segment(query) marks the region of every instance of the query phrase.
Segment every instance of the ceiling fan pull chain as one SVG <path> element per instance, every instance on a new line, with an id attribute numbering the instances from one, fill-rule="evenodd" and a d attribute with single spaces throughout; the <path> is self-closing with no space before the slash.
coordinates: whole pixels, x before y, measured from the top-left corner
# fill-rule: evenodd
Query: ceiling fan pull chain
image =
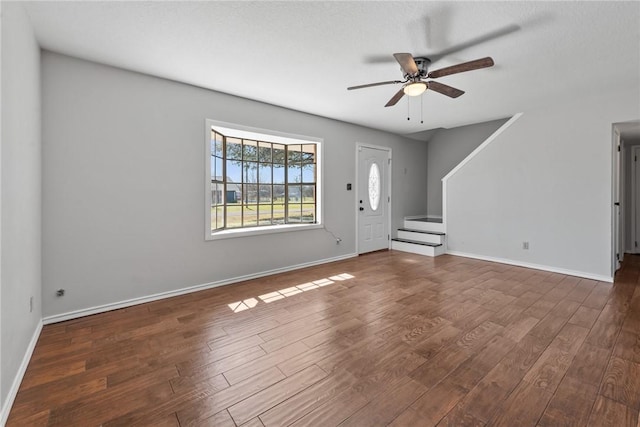
<path id="1" fill-rule="evenodd" d="M 409 122 L 410 118 L 410 97 L 407 97 L 407 119 Z"/>
<path id="2" fill-rule="evenodd" d="M 421 119 L 420 123 L 423 124 L 424 115 L 423 112 L 423 96 L 420 97 L 421 103 Z"/>

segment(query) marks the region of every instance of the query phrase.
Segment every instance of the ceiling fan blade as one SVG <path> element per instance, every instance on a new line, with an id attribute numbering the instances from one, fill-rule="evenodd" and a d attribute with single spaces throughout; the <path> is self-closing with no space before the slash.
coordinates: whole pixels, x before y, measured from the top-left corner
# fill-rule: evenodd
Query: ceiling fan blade
<path id="1" fill-rule="evenodd" d="M 427 77 L 432 78 L 437 78 L 458 73 L 489 67 L 493 66 L 495 61 L 490 57 L 486 57 L 480 59 L 463 63 L 433 71 L 428 73 Z"/>
<path id="2" fill-rule="evenodd" d="M 418 68 L 412 55 L 408 53 L 394 53 L 393 55 L 398 62 L 401 66 L 405 74 L 412 76 L 417 75 L 419 72 Z"/>
<path id="3" fill-rule="evenodd" d="M 504 36 L 520 30 L 522 28 L 518 25 L 512 24 L 493 31 L 450 47 L 437 53 L 433 53 L 429 55 L 419 55 L 428 57 L 432 62 L 432 64 L 446 56 L 463 50 Z"/>
<path id="4" fill-rule="evenodd" d="M 397 80 L 393 80 L 395 81 L 389 81 L 373 83 L 355 86 L 349 87 L 348 86 L 347 90 L 351 90 L 364 88 L 377 86 L 391 84 L 403 83 L 404 82 Z"/>
<path id="5" fill-rule="evenodd" d="M 427 84 L 428 89 L 432 90 L 452 98 L 456 98 L 460 96 L 466 92 L 463 91 L 444 84 L 434 81 L 428 81 Z"/>
<path id="6" fill-rule="evenodd" d="M 394 106 L 405 94 L 404 92 L 404 88 L 402 89 L 401 89 L 389 100 L 385 106 L 386 107 Z"/>

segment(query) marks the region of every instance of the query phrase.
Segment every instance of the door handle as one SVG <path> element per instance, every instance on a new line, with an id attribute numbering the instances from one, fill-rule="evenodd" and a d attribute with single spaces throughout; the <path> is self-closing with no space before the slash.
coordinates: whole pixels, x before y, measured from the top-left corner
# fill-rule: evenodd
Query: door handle
<path id="1" fill-rule="evenodd" d="M 364 208 L 362 207 L 359 208 L 360 211 L 364 211 Z"/>

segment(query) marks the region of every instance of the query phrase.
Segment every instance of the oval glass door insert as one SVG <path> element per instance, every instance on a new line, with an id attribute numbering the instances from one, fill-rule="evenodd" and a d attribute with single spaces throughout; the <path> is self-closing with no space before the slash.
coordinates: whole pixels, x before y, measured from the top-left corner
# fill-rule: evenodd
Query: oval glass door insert
<path id="1" fill-rule="evenodd" d="M 369 203 L 372 210 L 375 211 L 378 209 L 380 198 L 380 173 L 378 165 L 375 162 L 370 165 L 368 184 Z"/>

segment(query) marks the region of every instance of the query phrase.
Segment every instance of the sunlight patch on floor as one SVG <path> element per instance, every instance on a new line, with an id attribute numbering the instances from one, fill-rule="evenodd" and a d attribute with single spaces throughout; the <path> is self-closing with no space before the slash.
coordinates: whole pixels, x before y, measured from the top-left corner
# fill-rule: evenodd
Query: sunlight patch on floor
<path id="1" fill-rule="evenodd" d="M 327 286 L 339 281 L 344 281 L 356 277 L 347 273 L 343 273 L 337 275 L 305 283 L 295 286 L 286 288 L 258 296 L 264 303 L 268 303 L 318 288 Z M 256 306 L 260 302 L 255 298 L 251 298 L 244 300 L 235 302 L 227 305 L 235 313 L 241 312 Z"/>

